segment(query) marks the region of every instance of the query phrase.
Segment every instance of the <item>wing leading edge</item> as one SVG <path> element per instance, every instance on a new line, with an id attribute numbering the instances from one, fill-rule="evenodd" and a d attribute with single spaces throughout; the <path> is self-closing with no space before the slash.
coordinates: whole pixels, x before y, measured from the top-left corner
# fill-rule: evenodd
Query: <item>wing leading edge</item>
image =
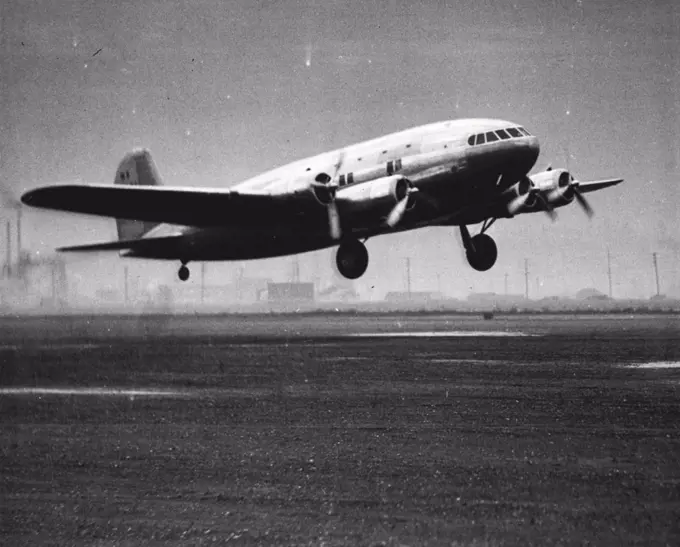
<path id="1" fill-rule="evenodd" d="M 594 181 L 579 181 L 578 186 L 580 193 L 586 193 L 603 189 L 612 186 L 616 185 L 623 182 L 623 178 L 613 178 L 611 179 L 606 179 Z"/>

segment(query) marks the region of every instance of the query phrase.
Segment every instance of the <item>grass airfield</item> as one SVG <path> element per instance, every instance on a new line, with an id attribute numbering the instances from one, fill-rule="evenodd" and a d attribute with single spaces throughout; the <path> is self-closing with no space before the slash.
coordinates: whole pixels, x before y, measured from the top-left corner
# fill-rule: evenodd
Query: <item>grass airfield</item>
<path id="1" fill-rule="evenodd" d="M 3 497 L 0 543 L 7 545 L 210 545 L 214 544 L 269 545 L 670 545 L 680 543 L 680 404 L 680 318 L 676 316 L 510 316 L 484 320 L 475 316 L 304 315 L 132 317 L 5 318 L 0 321 L 0 387 Z"/>

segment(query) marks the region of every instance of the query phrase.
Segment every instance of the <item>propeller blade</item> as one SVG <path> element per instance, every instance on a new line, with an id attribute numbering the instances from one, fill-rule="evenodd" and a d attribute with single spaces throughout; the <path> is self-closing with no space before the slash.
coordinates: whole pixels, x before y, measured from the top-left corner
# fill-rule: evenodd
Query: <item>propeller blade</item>
<path id="1" fill-rule="evenodd" d="M 335 165 L 335 171 L 333 175 L 331 180 L 335 183 L 337 184 L 337 180 L 339 172 L 344 162 L 345 155 L 346 153 L 344 148 L 342 149 L 341 149 L 339 154 L 337 163 Z"/>
<path id="2" fill-rule="evenodd" d="M 594 215 L 594 211 L 590 205 L 582 194 L 576 186 L 573 187 L 575 197 L 579 204 L 583 209 L 589 218 L 592 218 Z"/>
<path id="3" fill-rule="evenodd" d="M 409 196 L 408 194 L 398 202 L 392 210 L 389 215 L 387 219 L 387 226 L 394 227 L 400 221 L 404 214 L 406 210 L 408 202 Z"/>
<path id="4" fill-rule="evenodd" d="M 327 207 L 328 211 L 329 223 L 329 232 L 333 240 L 339 240 L 341 236 L 341 229 L 339 215 L 335 201 L 331 201 Z"/>
<path id="5" fill-rule="evenodd" d="M 510 214 L 515 214 L 522 209 L 528 200 L 531 193 L 526 193 L 516 198 L 509 202 L 507 209 Z"/>
<path id="6" fill-rule="evenodd" d="M 538 192 L 537 197 L 539 201 L 543 206 L 546 213 L 554 223 L 557 217 L 557 214 L 553 207 L 549 202 L 549 201 L 545 199 L 542 193 Z"/>

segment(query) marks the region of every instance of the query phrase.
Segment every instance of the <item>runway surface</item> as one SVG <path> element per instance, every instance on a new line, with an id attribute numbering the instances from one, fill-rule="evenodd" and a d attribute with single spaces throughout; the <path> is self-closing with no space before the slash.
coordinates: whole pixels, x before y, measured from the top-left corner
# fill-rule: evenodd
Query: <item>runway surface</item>
<path id="1" fill-rule="evenodd" d="M 232 316 L 228 317 L 0 319 L 0 399 L 2 442 L 0 543 L 4 545 L 256 545 L 680 545 L 680 319 L 676 316 L 515 316 L 490 320 L 452 316 L 337 316 Z"/>

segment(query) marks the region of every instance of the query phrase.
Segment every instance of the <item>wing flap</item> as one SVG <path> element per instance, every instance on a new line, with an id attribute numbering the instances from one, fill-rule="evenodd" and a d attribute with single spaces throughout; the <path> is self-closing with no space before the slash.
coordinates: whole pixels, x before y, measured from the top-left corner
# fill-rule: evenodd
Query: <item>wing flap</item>
<path id="1" fill-rule="evenodd" d="M 221 226 L 234 225 L 245 226 L 281 222 L 293 222 L 318 207 L 310 193 L 303 190 L 288 194 L 275 195 L 263 194 L 249 194 L 220 189 L 212 189 L 160 186 L 154 187 L 89 184 L 91 185 L 62 185 L 42 187 L 29 191 L 20 200 L 27 205 L 55 210 L 124 219 L 165 223 L 189 226 Z"/>

